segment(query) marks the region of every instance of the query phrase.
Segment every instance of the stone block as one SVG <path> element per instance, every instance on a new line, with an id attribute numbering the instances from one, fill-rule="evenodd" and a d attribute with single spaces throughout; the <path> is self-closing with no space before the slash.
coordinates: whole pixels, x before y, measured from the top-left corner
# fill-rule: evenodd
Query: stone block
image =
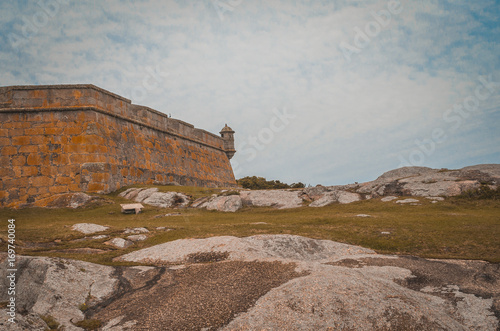
<path id="1" fill-rule="evenodd" d="M 39 172 L 39 168 L 35 166 L 25 166 L 23 167 L 22 168 L 22 176 L 37 176 Z"/>
<path id="2" fill-rule="evenodd" d="M 61 135 L 63 133 L 64 129 L 65 128 L 51 127 L 45 129 L 45 134 L 52 135 Z"/>
<path id="3" fill-rule="evenodd" d="M 69 135 L 79 135 L 83 133 L 83 128 L 81 127 L 66 127 L 64 130 L 64 134 Z"/>
<path id="4" fill-rule="evenodd" d="M 30 144 L 30 136 L 17 136 L 12 138 L 12 144 L 15 145 L 26 145 Z"/>
<path id="5" fill-rule="evenodd" d="M 62 177 L 60 176 L 56 178 L 56 184 L 65 185 L 69 185 L 73 183 L 74 181 L 74 179 L 70 177 Z"/>
<path id="6" fill-rule="evenodd" d="M 4 167 L 0 167 L 0 178 L 3 178 L 9 176 L 14 176 L 14 174 L 12 168 Z M 1 180 L 0 182 L 1 184 Z"/>
<path id="7" fill-rule="evenodd" d="M 55 176 L 59 174 L 64 173 L 59 171 L 58 172 L 58 168 L 54 166 L 42 166 L 41 165 L 40 170 L 41 175 L 46 176 Z"/>
<path id="8" fill-rule="evenodd" d="M 68 186 L 64 185 L 60 185 L 56 186 L 53 186 L 49 187 L 49 192 L 53 194 L 57 194 L 64 193 L 69 191 Z"/>
<path id="9" fill-rule="evenodd" d="M 99 183 L 90 183 L 87 188 L 87 191 L 90 192 L 101 192 L 105 191 L 106 185 Z"/>
<path id="10" fill-rule="evenodd" d="M 22 167 L 18 166 L 14 166 L 13 168 L 12 166 L 12 171 L 14 172 L 14 176 L 17 177 L 21 177 L 22 175 Z"/>
<path id="11" fill-rule="evenodd" d="M 29 136 L 34 135 L 41 135 L 45 134 L 45 129 L 43 128 L 26 128 L 24 131 L 25 135 Z"/>
<path id="12" fill-rule="evenodd" d="M 45 136 L 39 135 L 35 136 L 31 136 L 31 144 L 40 145 L 42 144 L 46 144 L 51 142 L 50 138 Z"/>
<path id="13" fill-rule="evenodd" d="M 27 164 L 31 166 L 36 166 L 41 165 L 43 160 L 42 159 L 41 155 L 37 153 L 32 153 L 28 155 L 27 160 Z"/>
<path id="14" fill-rule="evenodd" d="M 70 163 L 75 164 L 80 164 L 84 163 L 88 161 L 88 157 L 87 155 L 77 154 L 72 154 L 74 155 L 70 155 L 69 160 L 70 158 Z"/>
<path id="15" fill-rule="evenodd" d="M 26 165 L 26 157 L 22 155 L 17 155 L 13 157 L 12 156 L 12 161 L 11 161 L 13 166 L 22 166 Z"/>
<path id="16" fill-rule="evenodd" d="M 11 157 L 7 156 L 0 156 L 0 166 L 3 167 L 9 167 L 11 164 Z"/>
<path id="17" fill-rule="evenodd" d="M 27 145 L 23 146 L 20 146 L 19 149 L 19 153 L 37 153 L 39 151 L 39 147 L 36 145 Z"/>
<path id="18" fill-rule="evenodd" d="M 33 188 L 29 188 L 27 192 L 29 195 L 34 196 L 38 194 L 38 189 L 36 188 L 31 187 Z"/>
<path id="19" fill-rule="evenodd" d="M 27 177 L 19 177 L 17 178 L 9 178 L 7 179 L 3 178 L 2 181 L 4 184 L 4 189 L 9 190 L 13 189 L 17 190 L 20 187 L 27 187 L 29 184 L 29 178 Z"/>
<path id="20" fill-rule="evenodd" d="M 52 164 L 55 165 L 65 165 L 69 163 L 69 155 L 67 154 L 59 154 L 55 153 L 53 154 L 52 155 Z"/>
<path id="21" fill-rule="evenodd" d="M 34 114 L 30 114 L 30 116 L 25 120 L 32 122 L 37 122 L 42 121 L 43 117 L 44 116 L 40 113 L 32 113 Z"/>
<path id="22" fill-rule="evenodd" d="M 52 185 L 53 183 L 53 179 L 49 177 L 45 176 L 40 176 L 36 177 L 31 177 L 30 180 L 31 185 L 35 186 L 36 187 L 47 187 Z"/>
<path id="23" fill-rule="evenodd" d="M 1 151 L 1 155 L 6 156 L 14 155 L 17 154 L 18 150 L 17 147 L 13 146 L 4 146 Z"/>
<path id="24" fill-rule="evenodd" d="M 69 185 L 68 186 L 69 191 L 74 192 L 78 192 L 82 191 L 82 189 L 78 183 L 74 183 Z"/>
<path id="25" fill-rule="evenodd" d="M 11 128 L 13 129 L 9 129 L 9 136 L 11 137 L 18 136 L 22 136 L 24 133 L 24 129 L 19 129 Z"/>
<path id="26" fill-rule="evenodd" d="M 110 178 L 110 174 L 108 173 L 93 173 L 91 176 L 93 182 L 107 182 Z"/>
<path id="27" fill-rule="evenodd" d="M 73 136 L 71 139 L 71 143 L 79 145 L 86 144 L 87 142 L 86 136 Z"/>

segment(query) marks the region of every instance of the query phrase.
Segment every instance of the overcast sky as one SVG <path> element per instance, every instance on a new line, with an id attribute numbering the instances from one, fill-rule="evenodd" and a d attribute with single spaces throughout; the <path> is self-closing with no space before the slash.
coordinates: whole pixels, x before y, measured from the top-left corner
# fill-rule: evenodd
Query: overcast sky
<path id="1" fill-rule="evenodd" d="M 33 1 L 1 1 L 0 6 L 0 85 L 63 84 L 90 83 L 216 134 L 226 123 L 235 130 L 237 153 L 231 161 L 237 178 L 253 175 L 289 182 L 331 185 L 373 180 L 384 172 L 404 165 L 413 165 L 452 169 L 480 163 L 500 163 L 500 1 L 351 1 L 279 0 L 90 1 L 49 0 Z"/>

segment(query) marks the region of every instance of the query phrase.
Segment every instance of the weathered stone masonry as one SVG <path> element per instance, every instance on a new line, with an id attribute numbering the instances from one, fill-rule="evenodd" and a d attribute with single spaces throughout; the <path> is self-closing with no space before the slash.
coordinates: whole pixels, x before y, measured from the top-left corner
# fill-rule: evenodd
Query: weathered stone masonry
<path id="1" fill-rule="evenodd" d="M 28 206 L 51 195 L 70 192 L 89 192 L 108 193 L 130 184 L 165 184 L 176 182 L 182 185 L 205 186 L 236 186 L 235 180 L 229 160 L 235 149 L 226 150 L 224 146 L 234 146 L 223 138 L 176 119 L 169 118 L 164 114 L 147 107 L 135 105 L 129 100 L 92 85 L 56 85 L 52 86 L 20 86 L 0 87 L 0 207 L 13 207 Z"/>

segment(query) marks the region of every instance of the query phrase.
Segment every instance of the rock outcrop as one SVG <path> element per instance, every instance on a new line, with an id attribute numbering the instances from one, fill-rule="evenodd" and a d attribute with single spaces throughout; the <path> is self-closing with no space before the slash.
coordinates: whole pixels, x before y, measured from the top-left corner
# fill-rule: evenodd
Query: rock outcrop
<path id="1" fill-rule="evenodd" d="M 312 207 L 321 207 L 329 205 L 335 203 L 346 204 L 358 201 L 362 199 L 360 194 L 346 191 L 338 190 L 332 191 L 327 191 L 319 197 L 320 198 L 312 202 L 309 206 Z"/>
<path id="2" fill-rule="evenodd" d="M 97 232 L 101 232 L 106 230 L 110 228 L 109 227 L 91 223 L 77 223 L 72 226 L 72 230 L 80 232 L 84 234 L 92 234 Z"/>
<path id="3" fill-rule="evenodd" d="M 317 240 L 291 235 L 261 235 L 245 238 L 225 237 L 179 240 L 133 252 L 118 258 L 123 261 L 169 263 L 188 265 L 196 258 L 206 262 L 229 261 L 278 261 L 282 263 L 295 263 L 301 275 L 273 289 L 258 299 L 250 309 L 235 316 L 222 330 L 259 329 L 399 329 L 417 329 L 494 330 L 498 322 L 491 310 L 500 303 L 500 294 L 496 288 L 500 278 L 498 266 L 483 262 L 446 261 L 430 261 L 423 259 L 379 255 L 371 250 L 324 240 Z M 478 284 L 476 278 L 482 273 Z"/>
<path id="4" fill-rule="evenodd" d="M 228 196 L 220 196 L 214 197 L 207 201 L 204 206 L 208 210 L 215 210 L 223 212 L 234 212 L 242 208 L 243 205 L 241 197 L 238 195 L 230 195 Z"/>
<path id="5" fill-rule="evenodd" d="M 241 191 L 240 195 L 244 205 L 250 206 L 261 207 L 274 207 L 279 209 L 292 208 L 297 208 L 303 206 L 302 191 L 298 190 L 255 190 L 253 191 Z"/>
<path id="6" fill-rule="evenodd" d="M 85 319 L 84 313 L 81 308 L 85 305 L 91 306 L 108 298 L 114 293 L 119 280 L 114 276 L 115 268 L 86 262 L 72 260 L 42 257 L 29 257 L 19 256 L 17 260 L 17 285 L 16 292 L 17 314 L 19 322 L 16 326 L 24 326 L 18 330 L 36 330 L 32 325 L 43 325 L 37 330 L 44 330 L 47 326 L 40 320 L 40 316 L 51 316 L 68 330 L 82 330 L 72 324 Z M 7 272 L 6 268 L 0 268 L 0 282 L 2 290 L 7 288 Z M 7 291 L 0 291 L 0 301 L 4 302 L 8 300 Z M 0 320 L 3 325 L 14 326 L 5 320 Z M 0 256 L 0 260 L 2 264 L 6 263 L 5 256 Z M 10 330 L 16 329 L 6 328 Z"/>
<path id="7" fill-rule="evenodd" d="M 464 168 L 459 170 L 435 169 L 424 167 L 405 167 L 386 172 L 375 180 L 366 183 L 335 186 L 318 186 L 304 189 L 304 193 L 313 201 L 309 206 L 316 207 L 324 206 L 333 203 L 347 203 L 375 197 L 403 196 L 426 197 L 447 197 L 459 195 L 469 190 L 477 189 L 482 185 L 489 185 L 495 189 L 500 183 L 500 165 L 495 164 L 479 165 Z M 384 201 L 390 201 L 389 198 L 383 198 Z"/>
<path id="8" fill-rule="evenodd" d="M 182 193 L 174 192 L 159 192 L 158 188 L 131 188 L 119 194 L 119 196 L 141 203 L 163 208 L 184 207 L 188 205 L 190 201 L 190 197 Z"/>
<path id="9" fill-rule="evenodd" d="M 370 194 L 376 196 L 399 195 L 428 197 L 435 196 L 454 196 L 459 195 L 465 191 L 477 188 L 482 184 L 497 186 L 500 184 L 500 165 L 494 164 L 489 165 L 479 165 L 465 168 L 458 170 L 438 169 L 434 169 L 422 167 L 406 167 L 390 171 L 385 173 L 373 181 L 361 184 L 356 188 L 356 192 L 364 194 Z"/>
<path id="10" fill-rule="evenodd" d="M 17 262 L 17 324 L 9 324 L 6 309 L 0 309 L 0 327 L 12 330 L 45 330 L 47 326 L 41 317 L 51 317 L 67 330 L 84 330 L 75 324 L 83 320 L 100 320 L 102 330 L 135 330 L 138 326 L 150 330 L 177 329 L 213 329 L 232 330 L 261 329 L 336 329 L 425 330 L 429 329 L 460 330 L 496 330 L 500 314 L 500 266 L 480 261 L 448 261 L 380 255 L 369 249 L 335 242 L 290 235 L 258 235 L 244 238 L 226 236 L 201 239 L 182 239 L 147 248 L 121 256 L 117 260 L 160 265 L 154 266 L 114 267 L 57 258 L 19 256 Z M 2 288 L 8 288 L 6 269 L 0 269 L 0 283 Z M 7 291 L 0 291 L 0 303 L 8 300 Z M 0 254 L 0 262 L 5 263 L 6 254 Z"/>
<path id="11" fill-rule="evenodd" d="M 424 167 L 406 167 L 386 172 L 374 181 L 358 184 L 330 186 L 318 186 L 301 189 L 255 190 L 238 190 L 239 194 L 231 195 L 222 194 L 199 198 L 191 203 L 190 197 L 181 193 L 173 192 L 159 192 L 157 188 L 130 188 L 119 195 L 128 199 L 164 208 L 179 207 L 203 208 L 225 212 L 234 212 L 246 206 L 251 207 L 273 207 L 278 209 L 297 208 L 309 204 L 310 207 L 322 207 L 333 204 L 345 204 L 380 197 L 386 202 L 396 199 L 401 196 L 426 197 L 438 201 L 444 197 L 457 196 L 469 190 L 477 189 L 482 185 L 488 185 L 493 188 L 499 187 L 500 179 L 500 165 L 493 164 L 467 167 L 459 170 L 435 169 Z"/>

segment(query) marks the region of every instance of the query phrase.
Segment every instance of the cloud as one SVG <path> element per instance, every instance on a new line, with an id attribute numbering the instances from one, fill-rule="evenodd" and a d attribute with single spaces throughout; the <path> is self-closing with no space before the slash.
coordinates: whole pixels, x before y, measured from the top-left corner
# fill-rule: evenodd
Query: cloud
<path id="1" fill-rule="evenodd" d="M 449 128 L 449 123 L 443 122 L 443 113 L 473 93 L 480 75 L 490 75 L 499 82 L 499 10 L 494 1 L 468 3 L 439 1 L 425 2 L 401 1 L 401 11 L 394 14 L 376 31 L 377 17 L 388 11 L 391 1 L 187 1 L 89 1 L 65 4 L 24 43 L 16 48 L 7 42 L 11 34 L 21 35 L 28 21 L 44 10 L 35 3 L 16 4 L 7 2 L 0 3 L 0 39 L 5 46 L 0 49 L 1 70 L 0 85 L 35 84 L 91 83 L 215 133 L 227 122 L 236 132 L 236 141 L 248 144 L 234 156 L 233 164 L 238 163 L 241 176 L 256 174 L 274 179 L 312 183 L 335 184 L 374 178 L 383 172 L 399 165 L 401 154 L 405 157 L 415 149 L 415 140 L 428 138 L 435 128 Z M 427 157 L 424 165 L 453 168 L 466 162 L 499 162 L 498 134 L 494 129 L 499 113 L 497 98 L 492 97 L 481 104 L 481 110 Z M 261 150 L 249 153 L 250 140 L 269 128 L 275 110 L 287 109 L 297 116 Z M 340 46 L 342 42 L 354 45 L 359 32 L 368 33 L 370 41 L 347 61 Z"/>

